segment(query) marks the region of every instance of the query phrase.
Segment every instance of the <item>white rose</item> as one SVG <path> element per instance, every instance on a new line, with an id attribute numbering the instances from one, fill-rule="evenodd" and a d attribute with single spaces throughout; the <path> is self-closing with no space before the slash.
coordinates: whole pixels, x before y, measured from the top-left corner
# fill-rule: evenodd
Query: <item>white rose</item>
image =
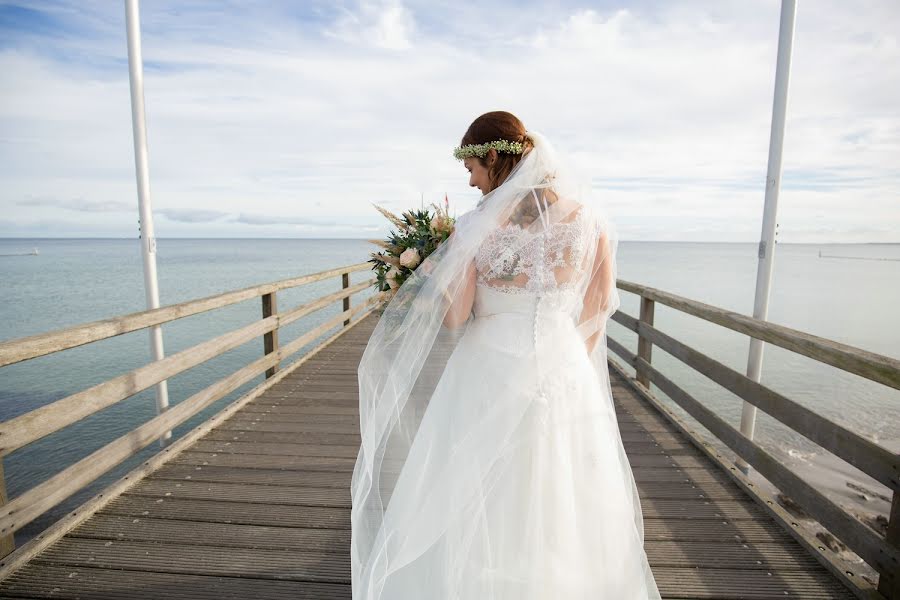
<path id="1" fill-rule="evenodd" d="M 399 258 L 401 265 L 408 268 L 413 269 L 421 262 L 421 258 L 417 249 L 415 248 L 408 248 L 402 252 Z"/>
<path id="2" fill-rule="evenodd" d="M 392 266 L 387 272 L 385 276 L 390 289 L 395 290 L 399 287 L 400 283 L 396 281 L 395 276 L 402 274 L 400 270 L 397 266 Z"/>

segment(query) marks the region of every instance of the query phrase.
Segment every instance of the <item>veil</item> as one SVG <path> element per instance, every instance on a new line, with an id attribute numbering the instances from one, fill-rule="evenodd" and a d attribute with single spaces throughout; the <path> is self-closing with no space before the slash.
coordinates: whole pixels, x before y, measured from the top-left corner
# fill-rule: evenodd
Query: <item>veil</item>
<path id="1" fill-rule="evenodd" d="M 504 287 L 522 287 L 539 293 L 548 289 L 546 308 L 552 307 L 560 287 L 574 300 L 573 321 L 596 377 L 605 418 L 615 420 L 607 361 L 606 322 L 620 304 L 615 284 L 618 236 L 599 202 L 542 134 L 532 131 L 526 134 L 533 144 L 501 185 L 482 197 L 474 209 L 458 217 L 453 233 L 415 269 L 385 307 L 365 349 L 358 370 L 361 445 L 351 479 L 351 576 L 354 600 L 380 598 L 386 578 L 430 550 L 442 535 L 456 535 L 488 493 L 509 449 L 510 428 L 526 405 L 502 404 L 479 415 L 473 425 L 447 443 L 452 455 L 437 458 L 437 437 L 448 435 L 450 423 L 440 423 L 425 436 L 420 430 L 431 399 L 453 354 L 473 320 L 472 309 L 477 284 L 502 293 Z M 581 253 L 576 267 L 566 266 L 563 255 L 571 250 L 548 248 L 545 254 L 524 251 L 533 238 L 520 232 L 538 232 L 557 223 Z M 623 465 L 628 509 L 642 544 L 643 526 L 637 489 L 615 425 L 618 464 Z M 409 488 L 416 492 L 390 499 L 406 468 L 416 479 Z M 528 260 L 528 277 L 502 277 L 511 260 Z M 565 369 L 559 361 L 547 360 L 551 371 Z M 410 466 L 414 443 L 417 465 Z M 543 374 L 552 385 L 554 372 Z M 582 228 L 562 226 L 582 222 Z"/>

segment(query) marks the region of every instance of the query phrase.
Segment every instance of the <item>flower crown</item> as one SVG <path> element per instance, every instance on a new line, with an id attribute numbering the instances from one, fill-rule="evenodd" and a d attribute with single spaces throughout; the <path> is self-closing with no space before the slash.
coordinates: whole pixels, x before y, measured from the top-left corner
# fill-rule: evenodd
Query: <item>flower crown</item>
<path id="1" fill-rule="evenodd" d="M 469 144 L 454 149 L 454 157 L 458 160 L 462 160 L 468 157 L 475 156 L 482 158 L 493 148 L 499 152 L 503 152 L 511 154 L 521 154 L 524 150 L 524 145 L 522 142 L 508 141 L 503 139 L 480 144 Z"/>

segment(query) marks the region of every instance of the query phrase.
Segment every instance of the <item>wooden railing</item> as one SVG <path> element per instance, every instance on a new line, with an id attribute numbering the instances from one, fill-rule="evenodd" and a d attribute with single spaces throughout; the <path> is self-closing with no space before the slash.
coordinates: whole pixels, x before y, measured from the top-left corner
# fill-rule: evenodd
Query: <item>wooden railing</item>
<path id="1" fill-rule="evenodd" d="M 886 598 L 900 599 L 900 552 L 897 547 L 900 536 L 900 456 L 661 332 L 653 326 L 655 302 L 894 388 L 900 390 L 900 361 L 620 279 L 617 287 L 640 297 L 639 319 L 618 311 L 611 318 L 639 336 L 636 355 L 608 336 L 608 347 L 636 370 L 635 386 L 721 467 L 833 573 L 860 591 L 866 589 L 865 581 L 851 572 L 815 538 L 799 528 L 789 515 L 690 430 L 648 392 L 651 381 L 696 420 L 880 573 L 877 593 Z M 377 295 L 351 308 L 350 297 L 374 284 L 372 279 L 350 286 L 349 273 L 371 269 L 371 263 L 365 262 L 303 276 L 0 343 L 0 367 L 261 297 L 262 318 L 258 321 L 139 368 L 0 424 L 0 458 L 101 410 L 262 335 L 263 356 L 209 386 L 10 501 L 6 497 L 0 459 L 0 559 L 13 551 L 13 533 L 200 411 L 265 371 L 266 382 L 175 442 L 172 451 L 191 442 L 282 376 L 279 363 L 334 327 L 349 325 L 353 316 L 379 303 Z M 893 493 L 887 537 L 880 536 L 656 369 L 650 362 L 655 345 L 815 443 L 886 485 Z M 341 275 L 342 290 L 280 313 L 277 306 L 277 292 Z M 279 328 L 338 301 L 342 303 L 342 312 L 286 345 L 279 345 Z M 27 554 L 32 555 L 74 524 L 72 518 L 66 526 L 52 527 Z M 107 498 L 130 485 L 141 475 L 140 468 L 105 490 Z M 164 449 L 141 467 L 147 472 L 160 465 L 169 449 Z M 85 514 L 108 500 L 101 493 L 79 509 Z M 286 373 L 305 359 L 300 357 L 287 368 Z M 0 571 L 12 566 L 0 561 Z"/>
<path id="2" fill-rule="evenodd" d="M 613 314 L 612 319 L 638 335 L 637 354 L 633 354 L 612 338 L 607 338 L 608 348 L 635 369 L 636 377 L 632 384 L 650 399 L 649 384 L 653 383 L 704 427 L 857 554 L 879 573 L 878 593 L 885 598 L 900 599 L 900 459 L 899 455 L 732 369 L 677 340 L 654 327 L 654 305 L 658 302 L 682 312 L 827 364 L 895 389 L 900 389 L 900 361 L 887 357 L 638 284 L 619 280 L 617 288 L 640 296 L 640 315 L 637 319 L 620 311 Z M 761 447 L 669 379 L 651 364 L 651 349 L 654 345 L 658 347 L 793 430 L 887 486 L 893 492 L 887 536 L 883 537 L 860 521 Z M 797 529 L 797 525 L 785 511 L 779 509 L 732 466 L 689 431 L 685 431 L 710 457 L 717 461 L 812 553 L 835 574 L 859 590 L 870 589 L 869 597 L 878 597 L 865 581 L 827 551 L 819 540 Z M 671 420 L 678 418 L 655 403 Z"/>
<path id="3" fill-rule="evenodd" d="M 262 298 L 262 319 L 21 415 L 0 424 L 0 458 L 159 383 L 256 338 L 263 336 L 263 356 L 212 384 L 13 499 L 7 501 L 5 480 L 0 459 L 0 559 L 15 550 L 13 533 L 182 423 L 265 371 L 266 381 L 241 399 L 257 395 L 274 380 L 283 360 L 337 326 L 348 326 L 352 317 L 378 303 L 377 295 L 351 308 L 349 297 L 374 285 L 375 278 L 350 286 L 349 273 L 371 269 L 371 263 L 363 262 L 303 276 L 250 287 L 177 304 L 89 323 L 65 329 L 0 343 L 0 367 L 5 366 L 249 300 Z M 276 295 L 279 291 L 332 278 L 341 276 L 342 290 L 282 312 L 277 309 Z M 338 301 L 342 302 L 342 312 L 283 346 L 279 344 L 278 331 L 284 326 Z"/>

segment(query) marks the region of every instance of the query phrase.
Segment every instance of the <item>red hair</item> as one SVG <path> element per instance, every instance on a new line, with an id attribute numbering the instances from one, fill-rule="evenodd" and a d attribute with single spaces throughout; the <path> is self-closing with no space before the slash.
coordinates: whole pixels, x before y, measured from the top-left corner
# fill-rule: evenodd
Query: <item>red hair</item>
<path id="1" fill-rule="evenodd" d="M 504 111 L 492 111 L 481 115 L 472 122 L 462 138 L 460 145 L 481 144 L 498 140 L 523 143 L 526 151 L 534 145 L 526 138 L 525 134 L 527 130 L 521 120 L 511 113 Z M 503 183 L 517 163 L 522 159 L 523 154 L 512 154 L 497 152 L 498 158 L 492 165 L 488 165 L 486 158 L 475 157 L 488 171 L 490 188 L 488 193 Z"/>

